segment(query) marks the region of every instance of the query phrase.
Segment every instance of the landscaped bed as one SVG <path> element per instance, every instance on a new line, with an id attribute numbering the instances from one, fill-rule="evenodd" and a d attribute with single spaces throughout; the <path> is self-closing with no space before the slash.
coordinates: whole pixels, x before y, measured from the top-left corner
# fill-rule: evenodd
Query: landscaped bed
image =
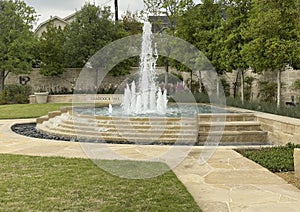
<path id="1" fill-rule="evenodd" d="M 16 211 L 53 211 L 51 210 L 68 211 L 201 211 L 192 197 L 187 191 L 184 186 L 177 178 L 173 172 L 169 171 L 162 175 L 155 178 L 135 180 L 131 179 L 123 179 L 105 172 L 94 164 L 91 160 L 83 159 L 71 159 L 55 157 L 40 157 L 9 155 L 0 155 L 0 208 L 5 211 L 7 210 Z M 143 168 L 145 166 L 150 166 L 154 169 L 167 168 L 166 165 L 159 163 L 150 163 L 134 162 L 134 165 Z M 118 161 L 120 168 L 126 171 L 126 167 L 133 165 L 130 161 Z M 116 161 L 105 161 L 105 163 L 116 163 Z"/>
<path id="2" fill-rule="evenodd" d="M 241 149 L 235 150 L 244 156 L 250 159 L 264 167 L 275 173 L 284 179 L 289 183 L 294 185 L 300 189 L 300 179 L 295 177 L 294 170 L 294 157 L 293 159 L 294 148 L 299 148 L 300 145 L 296 145 L 289 143 L 287 145 L 283 146 L 269 147 L 265 147 L 257 149 Z"/>

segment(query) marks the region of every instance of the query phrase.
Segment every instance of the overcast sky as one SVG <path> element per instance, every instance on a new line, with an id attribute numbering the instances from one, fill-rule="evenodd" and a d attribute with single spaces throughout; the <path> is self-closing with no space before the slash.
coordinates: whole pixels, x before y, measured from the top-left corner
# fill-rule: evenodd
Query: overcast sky
<path id="1" fill-rule="evenodd" d="M 114 10 L 114 0 L 24 0 L 27 4 L 35 8 L 36 11 L 39 16 L 38 24 L 50 18 L 50 16 L 57 16 L 63 18 L 73 13 L 77 10 L 78 10 L 87 2 L 95 3 L 96 5 L 105 6 L 111 6 L 113 12 Z M 143 9 L 143 0 L 119 0 L 118 2 L 119 6 L 120 14 L 125 11 L 129 10 L 132 11 L 138 11 Z"/>
<path id="2" fill-rule="evenodd" d="M 27 4 L 35 8 L 38 15 L 40 15 L 38 20 L 37 25 L 46 20 L 50 18 L 50 16 L 57 16 L 63 18 L 73 13 L 77 10 L 81 9 L 82 6 L 87 2 L 95 3 L 96 5 L 105 6 L 111 6 L 113 13 L 114 11 L 114 0 L 24 0 Z M 119 8 L 119 17 L 123 12 L 128 11 L 141 11 L 144 7 L 143 0 L 118 0 Z M 194 0 L 195 3 L 198 3 L 202 0 Z"/>

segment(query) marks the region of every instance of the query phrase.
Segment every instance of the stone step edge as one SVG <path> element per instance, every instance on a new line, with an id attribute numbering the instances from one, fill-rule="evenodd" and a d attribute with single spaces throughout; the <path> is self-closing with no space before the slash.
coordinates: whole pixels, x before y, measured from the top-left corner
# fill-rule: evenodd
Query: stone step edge
<path id="1" fill-rule="evenodd" d="M 100 126 L 98 125 L 93 127 L 93 126 L 72 125 L 60 124 L 59 123 L 58 127 L 70 129 L 82 129 L 89 130 L 89 129 L 93 130 L 96 128 L 105 128 L 109 130 L 110 131 L 114 131 L 118 129 L 125 130 L 130 130 L 130 129 L 138 131 L 146 131 L 144 130 L 150 131 L 148 130 L 155 131 L 172 131 L 176 132 L 181 131 L 195 131 L 196 127 L 194 126 L 193 128 L 189 126 L 164 126 L 157 128 L 151 128 L 147 126 L 142 127 L 142 125 L 140 128 L 136 126 L 126 126 L 106 125 Z M 49 129 L 51 125 L 50 123 L 50 125 L 46 123 Z"/>
<path id="2" fill-rule="evenodd" d="M 155 131 L 147 132 L 142 132 L 122 131 L 89 131 L 80 129 L 76 130 L 74 129 L 58 128 L 52 129 L 47 126 L 43 127 L 38 127 L 38 129 L 43 131 L 47 133 L 48 131 L 66 133 L 78 134 L 91 135 L 103 135 L 105 134 L 116 135 L 117 132 L 123 135 L 130 135 L 134 136 L 138 134 L 148 136 L 164 136 L 173 137 L 184 136 L 188 137 L 195 136 L 196 134 L 196 132 L 191 131 L 191 132 L 187 134 L 183 134 L 179 132 L 177 134 L 173 132 L 169 131 L 165 132 L 159 132 Z"/>
<path id="3" fill-rule="evenodd" d="M 197 141 L 186 139 L 182 139 L 178 141 L 178 139 L 159 139 L 159 142 L 148 141 L 144 141 L 147 139 L 143 138 L 139 138 L 137 137 L 130 139 L 121 139 L 117 137 L 114 137 L 104 136 L 100 139 L 107 143 L 111 143 L 120 141 L 125 144 L 126 143 L 132 143 L 134 144 L 136 142 L 127 142 L 132 139 L 140 144 L 185 144 L 200 145 L 204 145 L 204 144 L 208 146 L 210 145 L 215 146 L 215 142 L 200 141 L 201 140 Z M 238 142 L 221 141 L 217 144 L 230 145 L 263 145 L 268 144 L 268 141 L 263 141 L 259 142 L 253 141 L 245 141 L 245 140 Z M 66 138 L 73 139 L 78 138 L 78 136 L 73 134 L 65 134 L 61 135 L 57 133 L 54 132 L 50 134 L 55 134 L 55 136 L 60 136 Z M 91 136 L 88 137 L 84 136 L 80 136 L 79 139 L 81 139 L 89 141 L 95 141 L 99 140 L 99 137 L 95 137 Z"/>
<path id="4" fill-rule="evenodd" d="M 240 135 L 238 136 L 249 135 L 267 135 L 268 133 L 264 131 L 227 131 L 221 132 L 217 131 L 205 132 L 201 132 L 201 131 L 197 133 L 200 136 L 209 136 L 207 135 L 214 136 L 235 136 Z M 76 129 L 76 133 L 85 134 L 90 134 L 94 133 L 94 134 L 98 133 L 97 134 L 103 133 L 101 134 L 107 133 L 105 134 L 111 133 L 115 133 L 115 131 L 109 132 L 111 131 L 90 131 L 82 130 L 78 129 L 77 131 Z M 74 130 L 62 128 L 57 128 L 54 130 L 58 131 L 65 132 L 73 132 Z M 183 134 L 176 134 L 176 136 L 187 136 L 196 134 L 196 132 L 195 131 L 191 131 L 191 133 Z M 167 131 L 168 132 L 160 133 L 158 134 L 160 135 L 167 135 L 174 136 L 173 132 Z M 152 134 L 158 133 L 156 132 L 142 132 L 147 135 Z M 132 133 L 127 133 L 127 135 L 130 134 L 136 135 L 136 132 L 127 131 Z M 47 129 L 53 131 L 53 129 L 52 129 L 47 126 L 44 127 Z M 38 129 L 43 129 L 43 127 L 42 126 L 38 126 Z M 124 130 L 122 133 L 125 134 Z"/>
<path id="5" fill-rule="evenodd" d="M 260 123 L 257 121 L 229 121 L 225 122 L 200 122 L 199 125 L 202 126 L 236 126 L 234 125 L 242 126 L 240 125 L 247 126 L 260 126 Z M 148 125 L 146 124 L 139 124 L 132 122 L 133 123 L 129 126 L 146 126 L 157 125 L 161 124 L 162 126 L 175 124 L 173 125 L 176 126 L 183 126 L 196 125 L 195 119 L 193 122 L 187 122 L 189 123 L 183 122 L 184 123 L 178 122 L 173 123 L 169 122 L 169 121 L 162 124 L 153 122 Z M 76 121 L 75 123 L 78 124 L 92 124 L 94 123 L 106 125 L 114 125 L 114 123 L 102 123 L 96 120 L 94 121 L 96 122 L 81 122 Z M 121 124 L 118 120 L 113 120 L 112 122 L 116 121 L 115 125 L 118 124 L 118 126 L 123 126 L 121 125 L 128 126 L 128 122 L 123 123 L 121 120 Z M 65 123 L 71 124 L 75 124 L 74 123 L 74 120 L 66 120 L 62 119 L 61 121 Z"/>
<path id="6" fill-rule="evenodd" d="M 115 127 L 115 125 L 110 126 L 104 125 L 106 126 L 100 126 L 98 125 L 94 127 L 92 126 L 82 126 L 80 125 L 76 127 L 77 126 L 71 125 L 59 124 L 58 126 L 60 130 L 61 129 L 78 130 L 78 129 L 88 131 L 95 132 L 96 128 L 106 128 L 106 131 L 112 132 L 123 131 L 136 131 L 141 132 L 146 131 L 145 133 L 151 132 L 154 133 L 163 133 L 161 132 L 176 133 L 182 132 L 193 133 L 197 127 L 193 126 L 194 127 L 186 126 L 164 126 L 160 128 L 150 128 L 145 126 L 145 127 L 138 128 L 133 126 L 131 127 L 125 127 L 119 126 Z M 210 130 L 203 129 L 202 125 L 201 127 L 200 125 L 199 132 L 199 133 L 210 132 L 226 132 L 237 131 L 236 129 L 234 130 L 229 129 L 225 127 L 219 130 L 214 128 L 215 127 L 211 127 Z M 253 131 L 259 131 L 257 132 L 263 131 L 258 127 L 260 126 L 255 126 L 259 128 L 254 130 L 252 126 L 251 129 L 247 130 L 248 129 L 243 129 L 242 131 L 252 132 Z M 51 129 L 52 124 L 47 124 L 47 121 L 46 124 L 47 128 Z M 234 128 L 240 127 L 238 126 L 231 126 Z M 239 126 L 242 127 L 246 127 L 244 126 Z"/>

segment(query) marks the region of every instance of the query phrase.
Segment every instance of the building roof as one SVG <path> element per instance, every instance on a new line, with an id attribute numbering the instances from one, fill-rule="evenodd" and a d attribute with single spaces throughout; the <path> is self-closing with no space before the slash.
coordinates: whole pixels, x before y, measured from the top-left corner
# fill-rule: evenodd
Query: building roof
<path id="1" fill-rule="evenodd" d="M 78 12 L 78 11 L 75 12 L 65 17 L 63 20 L 69 23 L 72 22 Z"/>
<path id="2" fill-rule="evenodd" d="M 73 13 L 64 18 L 61 18 L 57 16 L 49 17 L 51 18 L 45 21 L 40 24 L 39 25 L 35 30 L 35 34 L 36 33 L 41 30 L 44 26 L 46 27 L 50 22 L 56 20 L 66 25 L 73 21 L 74 17 L 76 16 L 77 12 Z"/>
<path id="3" fill-rule="evenodd" d="M 153 33 L 157 33 L 160 32 L 166 28 L 168 28 L 170 25 L 170 21 L 169 17 L 165 16 L 148 16 L 149 20 L 152 25 L 152 31 Z"/>

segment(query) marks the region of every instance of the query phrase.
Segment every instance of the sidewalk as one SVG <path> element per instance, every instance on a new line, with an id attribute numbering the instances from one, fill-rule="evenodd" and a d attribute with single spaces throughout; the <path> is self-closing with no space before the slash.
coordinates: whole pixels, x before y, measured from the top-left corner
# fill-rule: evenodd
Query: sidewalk
<path id="1" fill-rule="evenodd" d="M 253 211 L 257 212 L 262 211 L 266 212 L 287 211 L 299 211 L 300 207 L 300 190 L 291 185 L 287 184 L 284 180 L 255 163 L 243 157 L 234 151 L 229 147 L 218 147 L 206 163 L 200 163 L 199 159 L 207 149 L 206 147 L 193 147 L 189 153 L 184 159 L 180 165 L 173 169 L 176 175 L 187 188 L 203 211 L 214 212 L 220 211 L 224 212 L 228 211 L 232 212 L 239 211 Z M 16 154 L 42 156 L 53 156 L 72 157 L 89 158 L 88 154 L 84 146 L 79 143 L 44 140 L 26 137 L 15 134 L 10 130 L 10 126 L 14 123 L 34 122 L 34 120 L 0 120 L 0 153 L 7 154 Z M 92 144 L 105 155 L 107 148 L 117 153 L 132 158 L 147 158 L 167 151 L 173 147 L 167 146 L 153 146 L 121 145 Z M 175 147 L 179 149 L 185 150 L 187 147 Z"/>

